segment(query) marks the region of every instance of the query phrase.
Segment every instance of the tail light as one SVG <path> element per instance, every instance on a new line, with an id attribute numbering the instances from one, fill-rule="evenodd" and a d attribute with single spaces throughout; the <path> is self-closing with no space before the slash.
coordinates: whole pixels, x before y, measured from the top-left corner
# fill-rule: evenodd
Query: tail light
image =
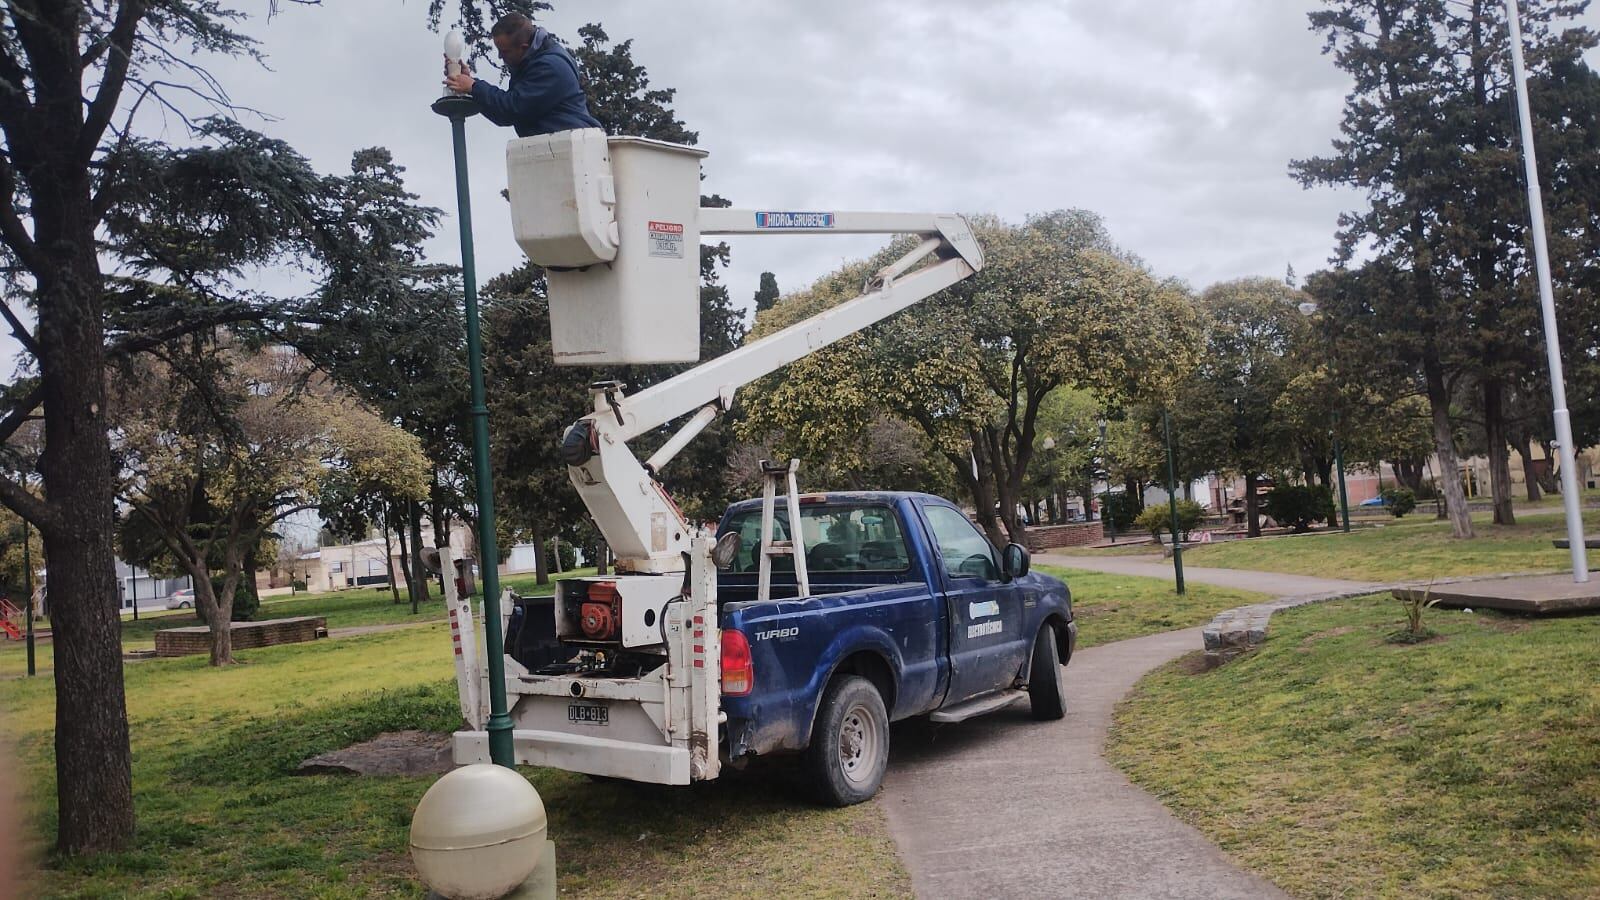
<path id="1" fill-rule="evenodd" d="M 611 640 L 616 638 L 620 625 L 621 617 L 620 602 L 621 598 L 614 582 L 596 582 L 589 585 L 586 600 L 580 607 L 580 627 L 585 637 L 591 640 Z"/>
<path id="2" fill-rule="evenodd" d="M 752 656 L 749 644 L 744 634 L 738 630 L 727 629 L 720 631 L 721 651 L 721 693 L 728 696 L 746 696 L 752 691 L 754 684 L 754 673 Z"/>

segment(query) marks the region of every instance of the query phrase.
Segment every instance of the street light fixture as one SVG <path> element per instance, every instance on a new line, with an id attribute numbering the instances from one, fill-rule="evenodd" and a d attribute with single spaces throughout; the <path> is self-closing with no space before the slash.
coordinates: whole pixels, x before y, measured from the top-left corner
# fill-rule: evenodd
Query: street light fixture
<path id="1" fill-rule="evenodd" d="M 432 103 L 432 111 L 451 120 L 465 304 L 465 320 L 470 381 L 473 460 L 481 575 L 483 584 L 483 609 L 490 696 L 490 716 L 486 728 L 491 758 L 496 765 L 513 767 L 515 762 L 511 720 L 507 710 L 504 668 L 504 647 L 500 610 L 500 594 L 492 480 L 489 459 L 489 437 L 476 283 L 464 121 L 479 112 L 476 102 L 468 95 L 447 92 Z M 452 31 L 445 39 L 447 65 L 459 72 L 466 47 L 459 34 Z"/>

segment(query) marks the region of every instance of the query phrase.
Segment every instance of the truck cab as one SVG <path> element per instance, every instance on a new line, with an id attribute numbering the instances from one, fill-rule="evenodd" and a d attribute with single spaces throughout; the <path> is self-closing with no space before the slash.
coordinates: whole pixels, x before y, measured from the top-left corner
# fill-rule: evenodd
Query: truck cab
<path id="1" fill-rule="evenodd" d="M 738 535 L 738 549 L 730 566 L 718 576 L 723 646 L 723 708 L 727 715 L 724 754 L 733 763 L 750 756 L 801 751 L 812 763 L 824 801 L 849 803 L 875 792 L 887 756 L 888 722 L 940 712 L 946 722 L 1001 708 L 1028 696 L 1040 718 L 1059 718 L 1062 708 L 1059 667 L 1069 661 L 1077 638 L 1068 589 L 1060 580 L 1028 571 L 1027 551 L 1015 544 L 999 552 L 954 503 L 932 495 L 905 492 L 815 493 L 800 497 L 800 531 L 796 535 L 785 512 L 776 513 L 775 538 L 804 546 L 811 596 L 798 597 L 791 565 L 776 567 L 769 601 L 756 600 L 762 508 L 759 499 L 734 505 L 724 515 L 717 533 Z M 846 736 L 843 752 L 817 735 L 831 736 L 829 714 L 850 718 L 828 702 L 844 682 L 860 680 L 882 703 L 881 722 L 870 702 L 858 704 L 856 723 L 868 731 L 881 724 L 881 759 L 865 761 L 872 774 L 863 784 L 828 791 L 830 776 L 861 741 Z M 729 662 L 738 666 L 737 689 L 729 690 Z M 1048 654 L 1058 664 L 1033 667 Z M 729 648 L 748 647 L 730 661 Z"/>

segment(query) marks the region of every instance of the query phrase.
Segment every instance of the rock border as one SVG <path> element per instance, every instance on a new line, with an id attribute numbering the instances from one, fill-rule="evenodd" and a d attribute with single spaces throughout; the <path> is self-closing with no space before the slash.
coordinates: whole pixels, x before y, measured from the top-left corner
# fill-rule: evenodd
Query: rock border
<path id="1" fill-rule="evenodd" d="M 1279 611 L 1311 604 L 1412 588 L 1508 579 L 1548 573 L 1522 572 L 1460 577 L 1429 582 L 1416 580 L 1373 584 L 1357 589 L 1326 593 L 1288 596 L 1224 611 L 1216 616 L 1201 630 L 1207 668 L 1221 665 L 1260 646 L 1266 639 L 1272 615 Z"/>

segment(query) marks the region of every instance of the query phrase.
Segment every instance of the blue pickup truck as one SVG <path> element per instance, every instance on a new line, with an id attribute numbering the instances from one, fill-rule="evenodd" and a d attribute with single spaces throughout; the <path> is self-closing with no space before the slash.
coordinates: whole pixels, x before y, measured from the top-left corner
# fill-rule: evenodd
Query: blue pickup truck
<path id="1" fill-rule="evenodd" d="M 1030 572 L 1027 550 L 1013 543 L 999 552 L 951 502 L 928 494 L 872 492 L 809 494 L 798 501 L 811 596 L 795 597 L 795 577 L 774 574 L 773 599 L 756 601 L 762 507 L 758 499 L 731 506 L 720 523 L 719 535 L 738 534 L 740 547 L 731 566 L 718 577 L 722 632 L 722 705 L 727 714 L 725 758 L 736 762 L 749 756 L 801 751 L 820 800 L 838 806 L 863 801 L 877 792 L 887 766 L 890 722 L 927 713 L 948 722 L 1004 707 L 1027 696 L 1035 719 L 1058 719 L 1065 713 L 1061 671 L 1074 650 L 1076 631 L 1068 589 L 1059 579 Z M 778 514 L 775 539 L 789 539 L 787 516 Z"/>
<path id="2" fill-rule="evenodd" d="M 755 757 L 801 753 L 820 801 L 838 806 L 861 802 L 875 794 L 887 769 L 891 721 L 922 715 L 951 723 L 1027 700 L 1036 719 L 1059 719 L 1066 709 L 1061 675 L 1075 648 L 1076 630 L 1067 586 L 1055 578 L 1029 572 L 1028 552 L 1014 543 L 998 551 L 958 508 L 942 498 L 920 493 L 816 493 L 798 498 L 798 535 L 780 506 L 771 539 L 804 547 L 810 596 L 798 596 L 792 556 L 774 558 L 770 599 L 758 600 L 762 507 L 759 499 L 736 504 L 723 515 L 715 538 L 701 537 L 705 560 L 684 573 L 606 575 L 561 581 L 554 598 L 518 598 L 506 617 L 506 668 L 516 761 L 638 781 L 677 785 L 715 778 L 723 765 L 740 766 Z M 466 729 L 455 734 L 457 763 L 487 761 L 487 677 L 473 659 L 474 637 L 457 631 L 455 644 Z M 451 618 L 454 629 L 472 622 L 469 607 Z"/>

